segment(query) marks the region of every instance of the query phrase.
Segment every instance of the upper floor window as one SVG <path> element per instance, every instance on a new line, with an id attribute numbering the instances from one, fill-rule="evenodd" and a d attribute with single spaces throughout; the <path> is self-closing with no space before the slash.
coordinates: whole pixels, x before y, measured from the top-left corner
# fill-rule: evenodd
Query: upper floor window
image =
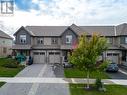
<path id="1" fill-rule="evenodd" d="M 113 40 L 112 38 L 107 38 L 107 43 L 110 43 L 111 44 Z"/>
<path id="2" fill-rule="evenodd" d="M 26 35 L 20 35 L 20 43 L 26 43 Z"/>
<path id="3" fill-rule="evenodd" d="M 40 44 L 44 44 L 44 39 L 42 38 L 38 38 L 37 43 Z"/>
<path id="4" fill-rule="evenodd" d="M 125 37 L 125 42 L 127 45 L 127 37 Z"/>
<path id="5" fill-rule="evenodd" d="M 58 38 L 52 38 L 52 44 L 58 44 Z"/>
<path id="6" fill-rule="evenodd" d="M 66 35 L 66 43 L 70 44 L 71 42 L 72 44 L 72 35 Z"/>

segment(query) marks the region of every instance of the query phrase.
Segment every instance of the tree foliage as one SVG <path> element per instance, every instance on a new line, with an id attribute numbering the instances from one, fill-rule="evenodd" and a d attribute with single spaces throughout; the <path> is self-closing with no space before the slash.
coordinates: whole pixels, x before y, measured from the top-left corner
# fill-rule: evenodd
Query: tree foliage
<path id="1" fill-rule="evenodd" d="M 71 54 L 69 54 L 69 59 L 70 63 L 75 64 L 75 67 L 76 65 L 79 69 L 83 70 L 87 70 L 85 71 L 90 72 L 96 69 L 97 69 L 96 62 L 101 54 L 102 54 L 102 52 L 106 51 L 108 47 L 106 38 L 104 37 L 99 36 L 101 35 L 94 34 L 90 37 L 86 37 L 86 36 L 84 33 L 81 37 L 80 35 L 78 46 L 77 48 L 73 50 Z M 89 78 L 89 75 L 88 76 Z"/>

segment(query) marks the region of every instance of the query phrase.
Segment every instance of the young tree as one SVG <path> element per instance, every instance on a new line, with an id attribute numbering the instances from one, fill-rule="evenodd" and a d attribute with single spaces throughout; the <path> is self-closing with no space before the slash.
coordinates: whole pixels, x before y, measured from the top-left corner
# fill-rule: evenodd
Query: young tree
<path id="1" fill-rule="evenodd" d="M 83 34 L 84 35 L 80 36 L 79 41 L 77 48 L 76 48 L 71 52 L 73 53 L 69 55 L 69 59 L 70 63 L 75 64 L 75 67 L 76 65 L 79 69 L 84 70 L 87 72 L 87 87 L 89 90 L 89 78 L 90 72 L 96 69 L 96 62 L 101 54 L 107 49 L 107 44 L 106 44 L 107 42 L 105 38 L 106 37 L 101 37 L 100 35 L 94 34 L 89 38 L 85 36 L 87 35 Z"/>

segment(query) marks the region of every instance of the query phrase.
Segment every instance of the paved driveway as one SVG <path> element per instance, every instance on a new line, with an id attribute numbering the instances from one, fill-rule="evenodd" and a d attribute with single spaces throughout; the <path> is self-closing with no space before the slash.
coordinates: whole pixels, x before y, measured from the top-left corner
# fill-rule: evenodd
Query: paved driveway
<path id="1" fill-rule="evenodd" d="M 69 87 L 68 84 L 57 84 L 53 83 L 51 84 L 47 83 L 43 84 L 35 83 L 31 84 L 33 83 L 7 83 L 1 88 L 0 89 L 0 95 L 70 95 L 69 91 Z M 17 77 L 52 77 L 50 78 L 64 77 L 63 69 L 62 66 L 58 65 L 57 65 L 53 67 L 51 66 L 53 65 L 45 64 L 34 64 L 32 65 L 27 67 L 16 76 Z"/>
<path id="2" fill-rule="evenodd" d="M 113 79 L 127 79 L 127 70 L 120 68 L 118 72 L 116 73 L 106 73 Z"/>

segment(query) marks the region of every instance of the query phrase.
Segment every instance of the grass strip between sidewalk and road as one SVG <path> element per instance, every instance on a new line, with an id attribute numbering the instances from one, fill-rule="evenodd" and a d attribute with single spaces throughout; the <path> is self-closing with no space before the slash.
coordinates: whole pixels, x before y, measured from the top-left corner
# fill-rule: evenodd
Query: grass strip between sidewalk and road
<path id="1" fill-rule="evenodd" d="M 72 83 L 69 84 L 70 90 L 71 95 L 126 95 L 127 93 L 127 87 L 119 85 L 104 85 L 105 89 L 106 87 L 106 92 L 103 92 L 102 90 L 102 92 L 95 89 L 95 88 L 89 91 L 85 90 L 85 85 L 83 84 L 70 84 Z M 65 68 L 64 70 L 64 74 L 66 78 L 86 78 L 86 72 L 84 71 L 82 71 L 76 68 Z M 105 73 L 107 72 L 102 72 L 98 74 L 99 73 L 95 71 L 95 72 L 90 73 L 90 78 L 92 78 L 96 79 L 97 77 L 101 77 L 103 79 L 110 79 L 110 77 Z M 96 85 L 92 84 L 93 87 L 96 87 L 94 86 Z"/>

